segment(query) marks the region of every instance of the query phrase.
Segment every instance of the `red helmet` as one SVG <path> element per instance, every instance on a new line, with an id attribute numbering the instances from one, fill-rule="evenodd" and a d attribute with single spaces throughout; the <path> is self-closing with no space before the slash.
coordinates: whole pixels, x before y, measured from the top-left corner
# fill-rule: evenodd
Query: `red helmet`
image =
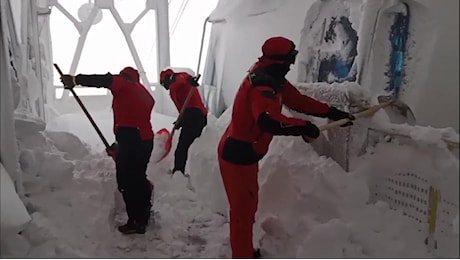
<path id="1" fill-rule="evenodd" d="M 272 62 L 277 63 L 281 63 L 290 62 L 292 65 L 295 61 L 295 59 L 298 52 L 295 48 L 294 42 L 286 38 L 279 36 L 273 37 L 266 40 L 262 46 L 263 58 L 269 58 Z"/>
<path id="2" fill-rule="evenodd" d="M 169 69 L 166 69 L 160 72 L 160 82 L 165 80 L 166 78 L 167 77 L 171 75 L 172 74 L 174 74 L 174 71 L 173 70 L 168 68 Z"/>
<path id="3" fill-rule="evenodd" d="M 122 76 L 124 76 L 136 82 L 138 82 L 140 81 L 140 77 L 138 71 L 135 69 L 131 67 L 126 67 L 122 69 L 119 74 Z"/>

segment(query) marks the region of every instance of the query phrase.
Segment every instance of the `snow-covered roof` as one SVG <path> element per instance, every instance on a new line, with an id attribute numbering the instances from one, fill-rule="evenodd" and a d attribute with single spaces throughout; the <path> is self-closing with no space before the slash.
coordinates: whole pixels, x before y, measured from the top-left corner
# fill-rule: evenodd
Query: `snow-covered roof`
<path id="1" fill-rule="evenodd" d="M 254 0 L 250 1 L 238 0 L 220 0 L 215 10 L 210 14 L 209 19 L 210 22 L 218 22 L 224 20 L 228 21 L 229 20 L 242 18 L 243 17 L 254 16 L 273 11 L 275 10 L 283 4 L 282 2 L 275 0 Z"/>

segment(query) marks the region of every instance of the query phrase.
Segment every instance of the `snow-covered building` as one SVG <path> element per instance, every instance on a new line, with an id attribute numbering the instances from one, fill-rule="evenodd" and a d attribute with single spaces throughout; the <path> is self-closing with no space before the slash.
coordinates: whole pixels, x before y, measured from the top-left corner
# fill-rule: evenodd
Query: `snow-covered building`
<path id="1" fill-rule="evenodd" d="M 458 39 L 450 36 L 458 26 L 458 19 L 456 13 L 458 2 L 446 0 L 440 2 L 412 0 L 408 1 L 391 0 L 374 2 L 358 0 L 344 1 L 289 1 L 285 3 L 276 0 L 266 1 L 221 1 L 209 18 L 212 24 L 210 45 L 207 57 L 203 83 L 210 86 L 210 96 L 206 95 L 209 107 L 219 115 L 229 106 L 242 78 L 249 67 L 260 54 L 260 46 L 267 37 L 274 35 L 281 35 L 292 39 L 300 49 L 300 59 L 288 75 L 288 79 L 294 82 L 333 82 L 354 81 L 375 92 L 383 91 L 392 82 L 401 82 L 397 88 L 401 97 L 413 110 L 418 124 L 439 127 L 454 127 L 458 132 L 459 128 L 458 117 L 458 59 L 451 58 L 458 56 Z M 391 43 L 392 38 L 394 42 L 400 39 L 404 44 L 400 63 L 405 64 L 400 79 L 391 74 L 391 56 L 396 58 L 398 45 Z M 333 64 L 338 70 L 329 72 L 326 65 L 333 59 L 334 53 L 342 56 L 348 68 L 339 70 L 338 62 Z M 445 105 L 441 107 L 433 104 L 437 96 L 441 96 Z M 345 76 L 335 75 L 342 72 Z"/>
<path id="2" fill-rule="evenodd" d="M 303 92 L 353 112 L 379 103 L 378 96 L 391 95 L 407 105 L 406 118 L 393 117 L 395 110 L 380 110 L 371 117 L 358 119 L 352 128 L 327 130 L 312 146 L 290 137 L 275 138 L 269 154 L 260 164 L 260 200 L 255 233 L 264 254 L 270 257 L 290 258 L 401 257 L 458 257 L 458 217 L 459 65 L 458 54 L 459 0 L 250 0 L 218 0 L 216 8 L 210 13 L 192 14 L 201 24 L 187 39 L 198 42 L 203 35 L 202 49 L 206 52 L 199 58 L 197 72 L 203 74 L 200 90 L 210 111 L 208 127 L 191 148 L 189 168 L 195 192 L 185 190 L 181 176 L 171 179 L 163 174 L 171 162 L 171 155 L 159 164 L 149 163 L 149 176 L 156 182 L 155 219 L 159 226 L 144 238 L 127 239 L 114 234 L 115 215 L 120 203 L 114 184 L 113 162 L 105 156 L 99 139 L 69 92 L 63 90 L 52 64 L 58 63 L 66 73 L 105 73 L 115 66 L 133 65 L 139 69 L 142 83 L 151 90 L 156 102 L 152 120 L 155 130 L 170 127 L 177 114 L 167 92 L 158 85 L 158 74 L 164 67 L 173 66 L 170 40 L 178 21 L 171 22 L 171 6 L 176 0 L 96 0 L 92 1 L 36 0 L 6 0 L 0 2 L 1 177 L 1 257 L 192 257 L 221 258 L 229 256 L 228 242 L 227 203 L 216 160 L 217 143 L 230 118 L 234 95 L 246 72 L 261 54 L 260 47 L 267 38 L 278 35 L 293 39 L 299 51 L 298 59 L 287 78 Z M 87 95 L 84 88 L 75 88 L 105 135 L 112 139 L 110 106 L 111 94 L 98 88 L 96 95 Z M 181 16 L 188 2 L 182 1 L 177 16 Z M 184 53 L 194 48 L 184 41 Z M 98 55 L 99 63 L 90 59 L 95 50 Z M 98 42 L 94 35 L 103 35 L 104 42 Z M 312 118 L 319 125 L 328 123 Z"/>

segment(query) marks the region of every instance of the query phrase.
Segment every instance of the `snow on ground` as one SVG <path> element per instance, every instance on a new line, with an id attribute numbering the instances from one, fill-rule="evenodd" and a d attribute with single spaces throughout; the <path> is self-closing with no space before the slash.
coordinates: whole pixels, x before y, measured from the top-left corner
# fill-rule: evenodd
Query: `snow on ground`
<path id="1" fill-rule="evenodd" d="M 28 250 L 28 244 L 16 234 L 19 232 L 27 225 L 30 220 L 30 217 L 23 204 L 16 192 L 14 184 L 9 175 L 2 164 L 0 164 L 1 169 L 0 170 L 1 177 L 0 184 L 1 185 L 0 190 L 1 208 L 0 212 L 1 216 L 0 218 L 1 222 L 1 238 L 7 237 L 12 238 L 5 243 L 2 240 L 0 252 L 8 252 L 11 246 L 15 244 L 19 248 L 25 246 L 25 250 Z"/>
<path id="2" fill-rule="evenodd" d="M 332 159 L 317 155 L 311 146 L 303 144 L 300 138 L 282 137 L 276 139 L 268 156 L 261 167 L 261 182 L 259 216 L 263 227 L 267 216 L 271 223 L 265 225 L 265 230 L 271 230 L 274 216 L 276 226 L 281 226 L 282 232 L 277 231 L 273 235 L 268 232 L 262 238 L 262 247 L 270 256 L 280 258 L 388 258 L 399 257 L 403 258 L 424 257 L 429 256 L 425 252 L 423 243 L 415 227 L 408 218 L 402 216 L 402 212 L 390 210 L 386 203 L 367 204 L 369 196 L 369 190 L 365 175 L 368 170 L 364 167 L 354 172 L 346 173 Z"/>
<path id="3" fill-rule="evenodd" d="M 145 235 L 122 236 L 115 227 L 127 219 L 121 214 L 123 205 L 120 195 L 116 190 L 114 163 L 104 152 L 97 137 L 91 134 L 91 128 L 83 114 L 64 115 L 48 125 L 47 129 L 21 142 L 21 165 L 24 171 L 25 205 L 33 220 L 24 230 L 7 244 L 8 252 L 1 257 L 52 258 L 83 257 L 100 258 L 230 258 L 228 238 L 227 203 L 217 164 L 217 143 L 228 122 L 230 113 L 226 112 L 219 119 L 209 116 L 208 124 L 202 136 L 192 146 L 187 170 L 191 175 L 191 180 L 196 192 L 187 189 L 187 179 L 178 174 L 171 177 L 166 172 L 172 165 L 173 152 L 159 164 L 149 163 L 148 176 L 155 183 L 153 220 Z M 260 200 L 255 229 L 255 243 L 261 246 L 264 257 L 291 258 L 345 258 L 433 257 L 426 251 L 420 235 L 412 222 L 399 211 L 390 210 L 388 204 L 380 201 L 375 204 L 368 204 L 369 192 L 365 174 L 368 166 L 364 163 L 348 174 L 332 159 L 317 155 L 312 146 L 295 137 L 276 137 L 267 156 L 260 165 Z M 94 114 L 96 122 L 106 131 L 111 128 L 110 112 Z M 155 130 L 164 127 L 170 128 L 174 119 L 154 115 Z M 178 133 L 173 143 L 177 142 Z"/>

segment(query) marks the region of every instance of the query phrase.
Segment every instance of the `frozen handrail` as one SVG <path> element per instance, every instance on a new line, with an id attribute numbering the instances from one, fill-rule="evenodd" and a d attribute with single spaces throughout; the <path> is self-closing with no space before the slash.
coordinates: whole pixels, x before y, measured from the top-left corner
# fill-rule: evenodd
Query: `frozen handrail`
<path id="1" fill-rule="evenodd" d="M 385 129 L 377 127 L 369 127 L 368 129 L 375 131 L 376 131 L 389 135 L 393 136 L 397 136 L 412 139 L 413 141 L 413 139 L 410 135 L 406 133 L 401 133 L 403 132 L 396 130 L 398 129 Z M 450 150 L 459 149 L 460 146 L 458 141 L 453 141 L 446 138 L 441 138 L 446 144 L 448 149 Z"/>

